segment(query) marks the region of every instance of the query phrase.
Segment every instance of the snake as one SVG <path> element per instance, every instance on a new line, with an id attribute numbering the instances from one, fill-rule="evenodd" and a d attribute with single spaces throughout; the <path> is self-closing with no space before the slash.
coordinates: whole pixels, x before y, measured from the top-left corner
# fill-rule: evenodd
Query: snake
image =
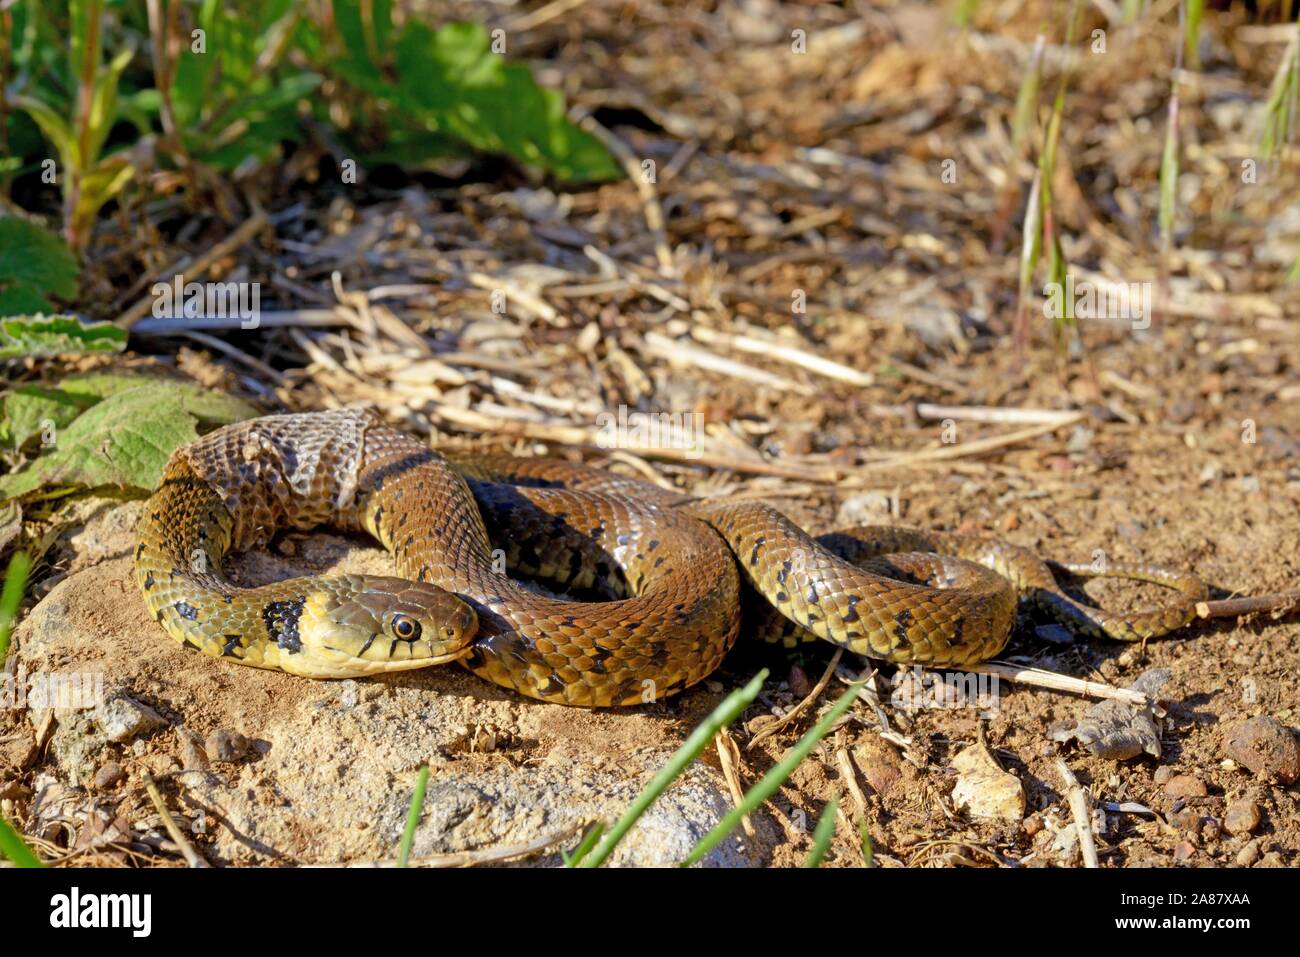
<path id="1" fill-rule="evenodd" d="M 765 501 L 690 496 L 647 481 L 564 460 L 439 452 L 366 408 L 262 416 L 216 429 L 173 452 L 139 520 L 133 570 L 148 610 L 171 638 L 214 658 L 319 679 L 361 677 L 456 662 L 482 678 L 543 702 L 592 707 L 645 704 L 676 694 L 715 671 L 742 631 L 788 645 L 820 639 L 876 660 L 932 668 L 962 668 L 995 657 L 1009 642 L 1023 598 L 1080 634 L 1138 642 L 1188 625 L 1208 590 L 1198 577 L 1151 564 L 1061 564 L 1072 574 L 1132 578 L 1168 587 L 1174 594 L 1167 604 L 1119 613 L 1093 607 L 1063 592 L 1050 566 L 1030 550 L 982 533 L 956 534 L 893 526 L 863 526 L 814 537 Z M 396 575 L 318 574 L 243 588 L 221 570 L 227 554 L 266 547 L 277 534 L 321 527 L 368 533 L 390 553 Z"/>

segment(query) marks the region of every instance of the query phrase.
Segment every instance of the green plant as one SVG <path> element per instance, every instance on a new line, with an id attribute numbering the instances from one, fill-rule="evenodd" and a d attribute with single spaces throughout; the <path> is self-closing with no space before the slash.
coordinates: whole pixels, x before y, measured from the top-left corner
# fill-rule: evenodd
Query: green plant
<path id="1" fill-rule="evenodd" d="M 53 312 L 54 307 L 47 297 L 52 295 L 70 301 L 76 294 L 77 262 L 67 245 L 55 235 L 25 220 L 14 217 L 0 217 L 0 316 Z"/>
<path id="2" fill-rule="evenodd" d="M 838 811 L 840 799 L 838 793 L 828 802 L 819 818 L 813 837 L 813 844 L 805 863 L 805 868 L 818 868 L 829 850 L 831 842 L 834 836 L 836 817 Z"/>
<path id="3" fill-rule="evenodd" d="M 13 624 L 16 620 L 31 565 L 30 558 L 23 552 L 18 552 L 11 559 L 7 567 L 0 593 L 0 667 L 2 667 L 6 657 Z M 18 867 L 42 867 L 42 863 L 7 821 L 0 815 L 0 853 Z"/>
<path id="4" fill-rule="evenodd" d="M 408 810 L 408 814 L 403 833 L 399 846 L 397 866 L 403 868 L 407 866 L 416 831 L 424 803 L 430 771 L 426 764 L 421 766 Z"/>
<path id="5" fill-rule="evenodd" d="M 74 251 L 80 252 L 89 236 L 90 227 L 100 208 L 123 189 L 136 173 L 129 158 L 121 154 L 103 155 L 104 145 L 117 113 L 116 108 L 119 80 L 136 51 L 129 46 L 117 53 L 107 64 L 103 64 L 103 0 L 70 0 L 71 35 L 69 40 L 71 65 L 77 75 L 77 95 L 73 115 L 63 115 L 37 96 L 23 92 L 11 98 L 13 105 L 29 114 L 58 153 L 60 178 L 64 199 L 64 237 Z"/>
<path id="6" fill-rule="evenodd" d="M 814 727 L 807 732 L 772 769 L 767 772 L 745 795 L 741 802 L 694 847 L 681 866 L 689 866 L 699 861 L 734 829 L 746 815 L 752 813 L 784 783 L 817 743 L 828 733 L 842 715 L 852 706 L 865 683 L 865 678 L 851 684 Z"/>
<path id="7" fill-rule="evenodd" d="M 700 725 L 695 728 L 682 745 L 642 791 L 615 825 L 602 838 L 603 824 L 593 828 L 571 855 L 566 855 L 565 860 L 569 867 L 597 867 L 606 860 L 629 830 L 648 808 L 709 744 L 720 730 L 728 726 L 757 696 L 769 672 L 764 668 L 745 686 L 729 694 Z"/>

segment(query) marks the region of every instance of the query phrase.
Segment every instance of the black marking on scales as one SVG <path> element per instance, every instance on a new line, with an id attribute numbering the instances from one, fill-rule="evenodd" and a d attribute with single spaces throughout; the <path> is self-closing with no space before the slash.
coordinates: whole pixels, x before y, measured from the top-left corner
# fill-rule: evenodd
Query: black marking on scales
<path id="1" fill-rule="evenodd" d="M 281 649 L 291 653 L 297 653 L 302 650 L 299 629 L 299 623 L 306 601 L 305 596 L 291 599 L 267 602 L 262 611 L 262 617 L 269 636 Z"/>

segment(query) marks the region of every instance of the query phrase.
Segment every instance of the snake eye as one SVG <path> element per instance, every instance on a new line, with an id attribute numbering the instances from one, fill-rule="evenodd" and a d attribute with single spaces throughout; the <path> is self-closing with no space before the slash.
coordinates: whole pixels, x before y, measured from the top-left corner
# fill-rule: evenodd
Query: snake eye
<path id="1" fill-rule="evenodd" d="M 404 614 L 395 614 L 391 623 L 392 632 L 396 638 L 406 641 L 414 641 L 420 636 L 422 628 L 420 623 L 414 619 Z"/>

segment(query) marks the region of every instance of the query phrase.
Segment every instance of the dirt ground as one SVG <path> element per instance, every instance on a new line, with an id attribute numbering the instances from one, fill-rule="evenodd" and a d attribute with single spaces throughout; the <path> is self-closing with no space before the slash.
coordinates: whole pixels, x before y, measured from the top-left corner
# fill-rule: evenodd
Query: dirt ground
<path id="1" fill-rule="evenodd" d="M 1063 355 L 1037 305 L 1024 358 L 1012 347 L 1022 190 L 1000 252 L 993 236 L 1003 182 L 1031 177 L 1006 152 L 1010 115 L 1038 17 L 990 13 L 959 41 L 925 4 L 876 4 L 858 19 L 837 8 L 749 3 L 594 8 L 531 32 L 516 54 L 546 61 L 541 73 L 661 170 L 654 191 L 666 221 L 663 236 L 646 226 L 646 194 L 629 183 L 557 194 L 534 183 L 411 184 L 365 196 L 309 192 L 306 208 L 225 268 L 270 277 L 283 302 L 273 309 L 353 309 L 335 331 L 271 328 L 226 339 L 282 376 L 272 381 L 236 359 L 148 332 L 137 339 L 141 365 L 171 366 L 274 408 L 307 409 L 367 400 L 436 443 L 572 455 L 654 472 L 688 491 L 762 496 L 815 534 L 862 521 L 993 532 L 1058 561 L 1152 561 L 1201 575 L 1217 598 L 1300 588 L 1300 295 L 1281 278 L 1300 241 L 1300 180 L 1294 156 L 1261 184 L 1243 188 L 1236 172 L 1282 45 L 1249 32 L 1233 10 L 1211 18 L 1205 69 L 1184 87 L 1185 163 L 1168 307 L 1146 327 L 1083 318 L 1073 355 Z M 978 821 L 954 805 L 955 756 L 978 741 L 981 713 L 971 708 L 886 709 L 894 733 L 885 739 L 873 710 L 860 703 L 759 814 L 758 864 L 789 867 L 805 860 L 815 822 L 833 795 L 844 797 L 828 865 L 862 864 L 861 821 L 883 866 L 1075 865 L 1061 757 L 1096 801 L 1150 808 L 1104 811 L 1094 823 L 1102 866 L 1295 866 L 1300 863 L 1300 789 L 1293 775 L 1250 772 L 1226 740 L 1234 722 L 1267 715 L 1295 734 L 1300 724 L 1300 620 L 1213 621 L 1141 646 L 1087 639 L 1061 643 L 1040 613 L 1024 611 L 1002 659 L 1124 688 L 1149 668 L 1167 667 L 1160 755 L 1112 761 L 1052 737 L 1094 703 L 1079 696 L 1005 681 L 983 732 L 998 763 L 1024 786 L 1025 810 L 1000 821 Z M 1071 80 L 1056 191 L 1067 258 L 1085 272 L 1153 284 L 1158 272 L 1155 215 L 1173 32 L 1112 30 L 1105 65 L 1084 65 Z M 430 678 L 429 690 L 456 696 L 465 726 L 488 724 L 514 740 L 510 749 L 458 757 L 471 765 L 540 764 L 582 751 L 618 766 L 639 750 L 668 754 L 724 696 L 765 666 L 773 677 L 733 730 L 742 787 L 772 767 L 843 686 L 834 679 L 811 711 L 750 749 L 752 735 L 796 704 L 827 668 L 831 646 L 764 647 L 741 639 L 717 674 L 680 697 L 633 712 L 587 712 L 519 700 L 462 673 Z M 319 689 L 284 675 L 224 676 L 227 667 L 175 649 L 159 631 L 152 645 L 123 645 L 122 670 L 213 675 L 212 691 L 172 703 L 203 733 L 234 711 L 256 728 Z M 605 455 L 590 442 L 593 411 L 702 412 L 713 456 L 737 466 L 706 468 L 649 453 Z M 0 712 L 0 788 L 19 819 L 50 758 L 25 717 Z M 147 813 L 141 770 L 184 763 L 179 736 L 164 732 L 130 755 L 117 806 Z M 853 385 L 698 332 L 756 336 L 832 360 L 867 376 Z M 980 422 L 938 407 L 1081 411 L 1081 420 L 1008 440 L 1028 422 Z M 495 315 L 473 272 L 530 292 L 555 308 Z M 1090 601 L 1125 609 L 1162 596 L 1156 586 L 1088 582 Z M 61 545 L 51 550 L 37 598 L 74 567 L 121 560 Z M 350 291 L 423 283 L 406 301 L 336 299 L 328 284 L 334 269 Z M 100 628 L 133 635 L 130 587 L 104 607 Z M 389 310 L 432 347 L 417 348 L 369 314 Z M 790 30 L 809 30 L 809 54 L 788 56 Z M 713 351 L 744 369 L 703 367 L 697 351 Z M 101 264 L 105 283 L 131 263 L 126 252 Z M 310 835 L 302 835 L 288 861 L 309 859 Z M 947 157 L 957 158 L 957 186 L 939 175 Z M 724 772 L 714 747 L 702 759 Z"/>

